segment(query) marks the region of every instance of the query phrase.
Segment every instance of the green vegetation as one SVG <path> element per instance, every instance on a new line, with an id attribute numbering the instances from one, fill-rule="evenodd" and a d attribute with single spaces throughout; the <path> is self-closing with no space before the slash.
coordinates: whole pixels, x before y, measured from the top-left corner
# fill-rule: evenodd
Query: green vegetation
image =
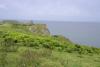
<path id="1" fill-rule="evenodd" d="M 0 67 L 100 67 L 100 48 L 93 47 L 81 45 L 75 44 L 68 39 L 63 36 L 59 35 L 50 35 L 49 31 L 48 30 L 45 26 L 39 24 L 35 24 L 37 25 L 30 23 L 32 24 L 20 24 L 16 22 L 17 23 L 13 23 L 14 21 L 12 23 L 8 23 L 7 20 L 5 23 L 1 23 L 0 28 Z M 32 28 L 33 31 L 32 31 L 28 28 Z"/>

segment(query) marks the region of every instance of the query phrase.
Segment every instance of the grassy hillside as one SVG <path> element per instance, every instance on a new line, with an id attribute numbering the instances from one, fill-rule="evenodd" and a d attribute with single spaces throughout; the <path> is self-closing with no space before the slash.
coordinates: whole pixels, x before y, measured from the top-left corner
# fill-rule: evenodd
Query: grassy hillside
<path id="1" fill-rule="evenodd" d="M 0 67 L 100 67 L 100 48 L 97 48 L 88 46 L 84 46 L 76 44 L 75 44 L 68 39 L 61 35 L 50 35 L 49 31 L 48 31 L 47 27 L 41 27 L 41 25 L 39 24 L 34 26 L 27 24 L 29 25 L 25 24 L 2 23 L 0 26 Z M 44 32 L 42 28 L 46 29 L 47 33 L 46 31 L 46 35 L 44 35 L 45 33 L 42 32 Z M 32 26 L 32 30 L 35 30 L 35 32 L 28 29 Z"/>
<path id="2" fill-rule="evenodd" d="M 46 24 L 34 24 L 32 21 L 28 21 L 24 23 L 25 22 L 17 21 L 12 20 L 14 21 L 10 20 L 7 20 L 0 22 L 0 31 L 6 31 L 19 32 L 30 34 L 34 34 L 43 35 L 50 35 L 50 33 L 48 29 Z"/>

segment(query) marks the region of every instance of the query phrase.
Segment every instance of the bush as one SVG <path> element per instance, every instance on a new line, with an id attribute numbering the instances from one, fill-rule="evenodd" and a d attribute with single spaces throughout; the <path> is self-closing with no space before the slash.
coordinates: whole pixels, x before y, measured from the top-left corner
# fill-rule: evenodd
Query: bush
<path id="1" fill-rule="evenodd" d="M 0 41 L 3 40 L 5 41 L 3 43 L 7 44 L 5 45 L 8 46 L 7 51 L 10 51 L 8 52 L 12 51 L 16 51 L 19 45 L 20 46 L 32 47 L 37 48 L 46 48 L 54 50 L 62 51 L 69 52 L 69 53 L 76 52 L 80 54 L 91 54 L 89 53 L 94 54 L 100 54 L 100 49 L 98 48 L 91 47 L 75 44 L 75 46 L 72 42 L 65 38 L 61 36 L 49 36 L 35 35 L 31 35 L 30 33 L 30 35 L 22 33 L 16 32 L 11 33 L 13 32 L 3 32 L 1 33 L 0 34 L 3 36 L 0 36 Z M 4 33 L 4 36 L 3 34 Z"/>
<path id="2" fill-rule="evenodd" d="M 36 52 L 28 49 L 26 50 L 20 54 L 20 56 L 19 61 L 17 65 L 19 66 L 17 67 L 35 67 L 38 63 L 40 55 Z"/>

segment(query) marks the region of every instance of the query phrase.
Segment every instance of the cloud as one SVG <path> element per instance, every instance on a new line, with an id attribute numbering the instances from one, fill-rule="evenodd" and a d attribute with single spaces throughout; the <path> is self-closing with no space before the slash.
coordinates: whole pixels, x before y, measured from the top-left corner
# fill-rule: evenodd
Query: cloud
<path id="1" fill-rule="evenodd" d="M 48 19 L 52 20 L 50 19 L 61 20 L 59 19 L 63 20 L 66 20 L 66 18 L 69 19 L 69 16 L 72 21 L 74 19 L 72 18 L 79 20 L 80 18 L 85 20 L 89 19 L 98 18 L 100 15 L 100 10 L 99 6 L 100 6 L 98 3 L 99 3 L 99 0 L 93 1 L 95 0 L 0 0 L 0 10 L 3 10 L 1 11 L 0 12 L 1 14 L 6 16 L 7 15 L 11 15 L 8 17 L 14 17 L 18 18 L 19 16 L 19 18 L 24 17 L 22 18 L 27 18 L 34 19 L 32 18 L 44 19 Z M 4 11 L 3 9 L 8 9 Z M 5 4 L 2 4 L 3 3 Z"/>
<path id="2" fill-rule="evenodd" d="M 6 9 L 8 7 L 6 5 L 2 4 L 0 4 L 0 9 Z"/>

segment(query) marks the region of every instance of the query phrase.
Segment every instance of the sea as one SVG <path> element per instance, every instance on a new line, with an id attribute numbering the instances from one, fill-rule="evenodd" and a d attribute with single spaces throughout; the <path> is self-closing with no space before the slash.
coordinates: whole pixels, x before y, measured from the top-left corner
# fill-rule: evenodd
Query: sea
<path id="1" fill-rule="evenodd" d="M 57 21 L 53 22 L 55 21 L 44 21 L 40 22 L 37 23 L 44 23 L 48 25 L 48 28 L 52 35 L 62 35 L 66 37 L 67 38 L 68 38 L 74 43 L 82 45 L 87 45 L 91 46 L 100 47 L 100 23 L 98 22 L 69 22 Z"/>

